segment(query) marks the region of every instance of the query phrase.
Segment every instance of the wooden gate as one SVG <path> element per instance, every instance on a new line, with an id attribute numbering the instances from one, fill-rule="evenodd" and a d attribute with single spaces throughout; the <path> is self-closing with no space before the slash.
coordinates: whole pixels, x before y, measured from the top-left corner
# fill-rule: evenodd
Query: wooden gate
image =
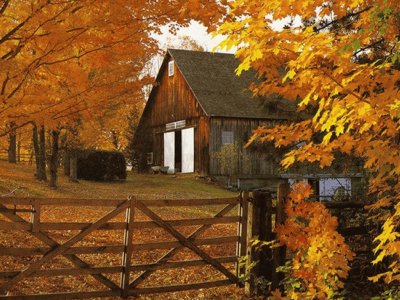
<path id="1" fill-rule="evenodd" d="M 124 297 L 144 294 L 187 290 L 220 286 L 239 283 L 238 257 L 245 255 L 246 249 L 247 215 L 247 198 L 239 196 L 239 198 L 217 199 L 169 200 L 149 200 L 143 201 L 132 198 L 126 200 L 88 199 L 0 198 L 0 256 L 2 257 L 0 265 L 0 299 L 49 299 L 103 297 L 117 296 Z M 185 268 L 194 266 L 210 266 L 224 278 L 216 280 L 172 285 L 150 286 L 144 285 L 151 275 L 158 270 Z M 30 281 L 33 285 L 36 277 L 64 276 L 81 278 L 83 275 L 92 277 L 92 281 L 87 288 L 76 290 L 58 290 L 45 293 L 24 293 Z M 177 207 L 197 210 L 201 206 L 210 206 L 213 215 L 200 218 L 188 218 L 174 219 L 162 217 L 162 212 L 167 209 L 173 213 Z M 206 237 L 201 236 L 215 224 L 231 224 L 238 227 L 236 235 Z M 149 236 L 159 228 L 174 239 L 138 243 L 135 236 L 139 231 L 150 230 Z M 204 249 L 204 245 L 221 245 L 224 244 L 236 245 L 236 254 L 214 257 Z M 78 211 L 83 220 L 70 222 L 62 221 L 57 222 L 54 216 L 57 212 L 68 216 L 69 212 L 65 207 L 74 207 L 73 212 Z M 164 253 L 155 252 L 156 261 L 139 263 L 131 258 L 141 251 L 159 251 L 164 248 Z M 119 264 L 99 265 L 105 259 L 96 259 L 96 255 L 113 254 L 123 260 Z M 121 239 L 114 244 L 97 244 L 103 238 L 100 233 L 114 231 L 112 236 L 117 238 L 119 232 Z M 31 242 L 26 242 L 30 247 L 21 247 L 22 234 L 28 234 L 43 245 L 31 246 Z M 190 250 L 198 259 L 172 259 L 183 249 Z M 89 216 L 95 215 L 95 219 L 90 221 L 84 218 L 85 214 Z M 11 262 L 6 263 L 3 257 L 11 257 Z M 24 264 L 21 269 L 12 266 Z M 237 213 L 233 213 L 235 206 L 239 208 Z M 186 228 L 185 232 L 176 228 Z M 115 258 L 106 258 L 115 262 Z M 125 214 L 125 220 L 120 220 Z M 196 228 L 187 233 L 192 227 Z"/>

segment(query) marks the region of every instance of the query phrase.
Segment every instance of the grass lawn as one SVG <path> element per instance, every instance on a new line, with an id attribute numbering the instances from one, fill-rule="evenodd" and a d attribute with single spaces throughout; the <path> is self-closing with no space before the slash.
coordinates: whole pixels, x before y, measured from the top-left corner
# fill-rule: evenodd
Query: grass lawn
<path id="1" fill-rule="evenodd" d="M 49 188 L 46 183 L 38 181 L 34 179 L 34 166 L 25 164 L 10 164 L 0 160 L 0 194 L 6 194 L 18 187 L 23 188 L 16 191 L 14 195 L 21 196 L 41 197 L 96 198 L 108 198 L 113 199 L 124 198 L 129 195 L 133 195 L 139 199 L 175 199 L 208 198 L 234 197 L 238 194 L 229 191 L 218 186 L 195 178 L 192 174 L 169 175 L 147 174 L 133 174 L 129 173 L 126 181 L 109 183 L 80 180 L 79 183 L 70 182 L 67 177 L 62 174 L 62 169 L 59 170 L 59 187 L 56 189 Z"/>

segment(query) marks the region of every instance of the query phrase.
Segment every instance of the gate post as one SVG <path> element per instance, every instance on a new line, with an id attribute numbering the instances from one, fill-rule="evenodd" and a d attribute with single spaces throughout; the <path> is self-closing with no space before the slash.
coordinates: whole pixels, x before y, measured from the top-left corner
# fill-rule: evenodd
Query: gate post
<path id="1" fill-rule="evenodd" d="M 290 186 L 288 182 L 286 182 L 279 184 L 277 192 L 277 202 L 276 211 L 275 226 L 284 224 L 286 219 L 285 212 L 285 208 L 288 195 L 290 191 Z M 273 265 L 272 284 L 271 289 L 274 290 L 279 288 L 279 284 L 283 278 L 283 274 L 275 271 L 279 266 L 283 266 L 285 264 L 286 256 L 286 246 L 280 246 L 272 249 L 273 259 Z"/>
<path id="2" fill-rule="evenodd" d="M 241 258 L 246 257 L 247 253 L 248 240 L 247 236 L 248 230 L 248 221 L 249 193 L 244 191 L 239 194 L 240 200 L 240 204 L 238 208 L 238 215 L 240 216 L 240 220 L 237 233 L 240 238 L 238 244 L 237 242 L 236 257 Z M 246 275 L 246 266 L 243 266 L 237 262 L 236 267 L 236 273 L 238 278 Z"/>
<path id="3" fill-rule="evenodd" d="M 133 228 L 134 221 L 135 205 L 136 199 L 130 196 L 129 195 L 128 200 L 130 205 L 126 211 L 126 227 L 124 231 L 124 251 L 122 254 L 122 263 L 121 263 L 123 270 L 121 274 L 120 283 L 121 294 L 122 298 L 128 298 L 129 294 L 129 285 L 131 266 L 131 261 L 133 246 L 132 244 L 133 240 L 133 232 L 134 226 Z"/>
<path id="4" fill-rule="evenodd" d="M 262 241 L 270 241 L 273 239 L 272 228 L 272 195 L 270 191 L 266 190 L 257 190 L 253 192 L 253 200 L 250 204 L 249 211 L 250 211 L 248 229 L 248 244 L 251 245 L 255 239 Z M 248 264 L 250 267 L 249 273 L 250 271 L 249 281 L 246 287 L 246 293 L 250 295 L 250 296 L 263 294 L 261 281 L 266 281 L 263 283 L 271 282 L 272 278 L 272 270 L 273 269 L 271 248 L 267 246 L 263 247 L 252 246 L 249 247 L 248 260 Z"/>

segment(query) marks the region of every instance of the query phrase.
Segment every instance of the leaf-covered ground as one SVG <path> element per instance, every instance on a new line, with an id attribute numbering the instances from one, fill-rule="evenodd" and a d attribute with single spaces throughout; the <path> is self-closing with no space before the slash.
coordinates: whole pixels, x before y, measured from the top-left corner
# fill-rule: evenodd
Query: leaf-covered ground
<path id="1" fill-rule="evenodd" d="M 189 175 L 172 176 L 156 175 L 129 175 L 128 180 L 122 183 L 98 183 L 83 181 L 76 183 L 70 182 L 64 176 L 60 176 L 60 187 L 56 190 L 48 188 L 45 183 L 36 182 L 33 178 L 33 167 L 28 165 L 12 165 L 0 161 L 0 193 L 4 195 L 18 187 L 14 194 L 18 196 L 85 198 L 124 198 L 128 195 L 133 195 L 140 199 L 157 199 L 164 198 L 173 199 L 198 198 L 234 197 L 236 194 L 196 179 Z M 78 276 L 38 277 L 24 280 L 12 289 L 9 293 L 15 295 L 21 293 L 28 294 L 50 292 L 64 292 L 103 289 L 101 285 L 90 276 L 80 275 Z M 224 279 L 223 275 L 210 266 L 156 271 L 140 285 L 148 286 L 171 285 Z M 42 221 L 49 222 L 85 222 L 94 221 L 107 212 L 107 208 L 94 209 L 87 207 L 83 207 L 78 210 L 73 207 L 52 208 L 44 206 L 41 215 Z M 244 291 L 231 284 L 231 286 L 190 291 L 142 296 L 139 299 L 241 299 Z M 166 209 L 158 209 L 157 211 L 164 219 L 179 219 L 211 216 L 219 210 L 221 206 Z M 41 247 L 45 245 L 25 232 L 19 231 L 0 231 L 0 246 L 31 247 Z M 88 236 L 75 246 L 112 245 L 121 245 L 123 238 L 123 231 L 98 231 Z M 175 239 L 162 229 L 142 229 L 134 231 L 134 243 L 141 243 L 149 241 L 171 241 Z M 6 271 L 23 269 L 42 256 L 18 257 L 3 256 L 0 262 L 0 271 Z M 77 255 L 83 260 L 96 266 L 118 266 L 121 262 L 121 254 Z M 133 255 L 133 263 L 142 264 L 154 262 L 169 250 L 136 251 Z M 214 225 L 200 237 L 231 236 L 236 235 L 236 224 Z M 227 256 L 235 254 L 235 244 L 216 245 L 199 246 L 211 256 Z M 65 242 L 79 231 L 47 231 L 48 235 L 59 243 Z M 41 268 L 68 268 L 73 266 L 67 259 L 58 256 Z M 186 249 L 178 252 L 172 259 L 176 261 L 191 259 L 200 259 L 197 255 Z M 180 232 L 187 235 L 198 227 L 176 227 Z M 119 274 L 105 275 L 115 282 L 119 284 Z M 148 220 L 143 214 L 137 213 L 135 220 Z M 124 213 L 116 217 L 111 221 L 124 221 Z M 24 219 L 29 220 L 29 214 L 19 213 Z M 225 264 L 234 272 L 235 264 Z M 132 278 L 140 274 L 133 272 Z"/>

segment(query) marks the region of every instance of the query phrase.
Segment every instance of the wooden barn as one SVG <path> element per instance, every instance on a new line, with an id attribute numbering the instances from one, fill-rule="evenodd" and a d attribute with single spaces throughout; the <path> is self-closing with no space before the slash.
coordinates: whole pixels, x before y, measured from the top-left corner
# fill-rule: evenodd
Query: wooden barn
<path id="1" fill-rule="evenodd" d="M 226 178 L 226 173 L 217 154 L 224 145 L 234 144 L 238 152 L 235 170 L 235 178 L 265 180 L 276 178 L 277 158 L 272 154 L 242 148 L 254 129 L 261 125 L 271 125 L 293 118 L 294 107 L 275 96 L 270 99 L 260 99 L 253 97 L 247 87 L 256 80 L 254 72 L 246 72 L 239 77 L 234 74 L 239 63 L 232 54 L 227 54 L 169 49 L 166 54 L 156 80 L 157 83 L 151 92 L 138 127 L 135 140 L 137 156 L 140 170 L 144 171 L 151 166 L 169 166 L 169 172 L 196 173 L 205 176 Z"/>

